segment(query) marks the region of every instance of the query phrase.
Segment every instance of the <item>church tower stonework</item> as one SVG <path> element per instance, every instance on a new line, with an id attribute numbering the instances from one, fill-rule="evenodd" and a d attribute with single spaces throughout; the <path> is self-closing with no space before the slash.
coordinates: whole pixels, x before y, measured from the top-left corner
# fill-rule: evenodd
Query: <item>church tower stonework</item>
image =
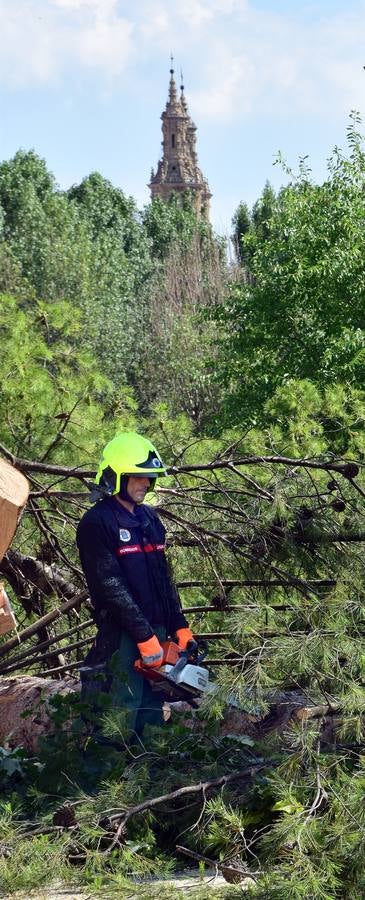
<path id="1" fill-rule="evenodd" d="M 169 95 L 165 110 L 161 115 L 163 138 L 162 144 L 163 152 L 155 174 L 152 168 L 150 186 L 152 199 L 157 196 L 166 201 L 174 194 L 178 194 L 182 197 L 184 193 L 190 192 L 196 208 L 197 215 L 209 221 L 209 207 L 211 195 L 207 181 L 203 176 L 198 164 L 196 148 L 196 126 L 189 115 L 184 90 L 184 84 L 180 88 L 180 94 L 178 98 L 174 75 L 174 70 L 171 66 L 170 73 Z"/>

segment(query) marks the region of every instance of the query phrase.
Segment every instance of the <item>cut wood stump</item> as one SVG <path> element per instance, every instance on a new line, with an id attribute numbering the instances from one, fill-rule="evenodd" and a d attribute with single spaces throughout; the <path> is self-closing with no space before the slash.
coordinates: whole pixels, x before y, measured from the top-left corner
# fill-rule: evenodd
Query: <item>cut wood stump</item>
<path id="1" fill-rule="evenodd" d="M 16 620 L 11 608 L 10 602 L 6 593 L 4 586 L 2 582 L 0 582 L 0 635 L 6 634 L 16 628 Z"/>
<path id="2" fill-rule="evenodd" d="M 11 747 L 21 747 L 31 754 L 36 753 L 38 747 L 39 739 L 53 732 L 54 726 L 51 716 L 50 700 L 56 695 L 61 696 L 80 690 L 80 682 L 70 678 L 61 682 L 50 678 L 42 678 L 34 676 L 19 676 L 17 677 L 0 679 L 0 746 L 5 744 Z"/>
<path id="3" fill-rule="evenodd" d="M 11 543 L 14 536 L 20 515 L 27 501 L 29 490 L 28 480 L 18 471 L 5 460 L 0 459 L 0 562 Z"/>

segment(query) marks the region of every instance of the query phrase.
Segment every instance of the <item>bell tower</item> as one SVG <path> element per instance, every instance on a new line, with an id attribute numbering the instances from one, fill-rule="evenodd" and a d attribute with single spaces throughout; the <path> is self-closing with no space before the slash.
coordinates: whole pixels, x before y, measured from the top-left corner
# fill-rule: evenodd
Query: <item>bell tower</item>
<path id="1" fill-rule="evenodd" d="M 151 180 L 149 186 L 152 198 L 158 196 L 166 201 L 174 193 L 182 195 L 189 190 L 194 200 L 197 215 L 209 221 L 209 207 L 211 195 L 207 181 L 203 176 L 198 164 L 196 148 L 196 126 L 189 115 L 184 89 L 183 78 L 181 73 L 180 95 L 178 97 L 174 74 L 173 57 L 171 57 L 169 92 L 166 107 L 161 116 L 163 137 L 162 146 L 162 157 L 159 161 L 156 172 L 152 169 L 151 174 Z"/>

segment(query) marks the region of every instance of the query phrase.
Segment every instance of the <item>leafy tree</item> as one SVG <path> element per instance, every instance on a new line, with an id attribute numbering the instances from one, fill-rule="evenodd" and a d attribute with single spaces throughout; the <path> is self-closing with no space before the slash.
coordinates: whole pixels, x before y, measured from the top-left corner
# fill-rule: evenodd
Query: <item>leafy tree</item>
<path id="1" fill-rule="evenodd" d="M 51 304 L 34 300 L 28 303 L 3 293 L 0 297 L 0 325 L 2 337 L 0 372 L 2 387 L 0 406 L 0 442 L 16 455 L 65 462 L 71 465 L 80 451 L 86 459 L 97 459 L 102 446 L 112 427 L 133 422 L 131 396 L 126 390 L 118 395 L 118 403 L 114 401 L 112 384 L 96 370 L 94 357 L 82 346 L 82 317 L 76 314 L 73 306 L 65 301 Z M 107 418 L 111 412 L 113 417 L 114 425 Z"/>
<path id="2" fill-rule="evenodd" d="M 310 182 L 308 169 L 302 165 L 298 179 L 281 191 L 260 225 L 248 231 L 243 240 L 243 251 L 249 254 L 252 280 L 233 283 L 228 303 L 216 315 L 223 327 L 222 364 L 218 378 L 224 378 L 228 394 L 227 412 L 229 421 L 245 421 L 262 416 L 265 402 L 287 378 L 309 379 L 321 386 L 345 381 L 355 386 L 364 384 L 364 364 L 365 356 L 363 219 L 364 215 L 365 155 L 355 121 L 349 128 L 349 158 L 344 156 L 336 148 L 328 164 L 329 176 L 321 186 Z"/>
<path id="3" fill-rule="evenodd" d="M 77 209 L 81 220 L 87 230 L 91 246 L 89 266 L 90 289 L 82 304 L 86 322 L 86 341 L 98 358 L 100 367 L 118 386 L 130 378 L 135 367 L 136 347 L 140 340 L 141 321 L 145 318 L 146 286 L 152 267 L 150 252 L 150 243 L 142 226 L 134 201 L 96 172 L 68 191 L 68 198 Z"/>
<path id="4" fill-rule="evenodd" d="M 41 159 L 33 150 L 29 151 L 19 150 L 12 160 L 0 163 L 0 192 L 1 202 L 6 218 L 6 234 L 8 238 L 19 225 L 20 213 L 23 195 L 31 186 L 34 197 L 42 204 L 55 190 L 55 180 L 52 174 L 48 171 L 45 160 Z"/>
<path id="5" fill-rule="evenodd" d="M 96 173 L 66 194 L 59 191 L 44 162 L 33 153 L 18 152 L 14 159 L 0 165 L 0 198 L 5 218 L 4 232 L 11 257 L 18 264 L 20 276 L 25 279 L 37 298 L 54 302 L 67 299 L 83 314 L 83 345 L 98 358 L 98 365 L 107 377 L 111 375 L 118 387 L 122 387 L 133 360 L 134 322 L 140 291 L 151 265 L 147 240 L 138 218 L 134 202 Z M 3 282 L 3 288 L 12 290 L 14 285 L 7 276 Z"/>
<path id="6" fill-rule="evenodd" d="M 166 402 L 173 419 L 184 411 L 199 432 L 208 427 L 219 404 L 221 393 L 213 378 L 216 335 L 216 329 L 207 312 L 221 299 L 226 289 L 226 273 L 219 243 L 206 237 L 202 243 L 200 233 L 194 233 L 186 247 L 179 242 L 173 243 L 166 257 L 156 269 L 149 283 L 149 299 L 140 348 L 138 354 L 140 371 L 144 375 L 133 382 L 140 409 L 146 414 L 159 401 Z"/>
<path id="7" fill-rule="evenodd" d="M 33 152 L 20 151 L 13 159 L 0 165 L 0 204 L 4 211 L 4 240 L 1 245 L 0 288 L 12 295 L 28 294 L 43 302 L 70 301 L 73 305 L 76 320 L 82 323 L 82 346 L 95 356 L 98 369 L 122 392 L 126 382 L 136 390 L 144 409 L 149 401 L 156 403 L 156 388 L 167 391 L 172 412 L 187 409 L 196 423 L 201 420 L 211 378 L 208 359 L 210 343 L 205 337 L 214 326 L 197 327 L 198 308 L 217 302 L 217 289 L 211 271 L 221 265 L 222 251 L 213 241 L 210 228 L 197 218 L 191 201 L 186 196 L 181 205 L 175 197 L 167 204 L 155 200 L 140 216 L 133 200 L 96 172 L 65 193 L 60 192 L 44 161 Z M 173 280 L 181 296 L 171 304 L 167 293 Z M 188 342 L 195 340 L 195 350 L 189 351 Z M 180 271 L 179 277 L 171 276 L 175 267 Z M 179 340 L 179 322 L 184 338 Z"/>
<path id="8" fill-rule="evenodd" d="M 246 268 L 248 277 L 250 274 L 250 262 L 252 254 L 252 249 L 249 242 L 245 240 L 249 233 L 256 233 L 263 241 L 269 236 L 269 222 L 272 215 L 276 197 L 273 188 L 267 180 L 261 197 L 256 202 L 250 212 L 247 204 L 243 202 L 239 205 L 233 217 L 232 222 L 234 230 L 232 238 L 235 253 L 238 263 Z"/>
<path id="9" fill-rule="evenodd" d="M 109 233 L 118 238 L 126 254 L 135 250 L 136 245 L 142 244 L 143 237 L 141 231 L 139 217 L 134 200 L 131 197 L 127 198 L 121 189 L 115 187 L 98 173 L 94 172 L 83 180 L 79 185 L 74 186 L 68 190 L 67 195 L 70 200 L 75 202 L 82 218 L 86 221 L 93 241 L 97 241 L 101 235 Z"/>
<path id="10" fill-rule="evenodd" d="M 243 238 L 248 232 L 252 225 L 252 219 L 250 211 L 247 204 L 241 201 L 232 219 L 233 233 L 231 238 L 236 258 L 238 262 L 242 265 L 247 263 L 247 258 L 243 249 Z"/>
<path id="11" fill-rule="evenodd" d="M 28 282 L 39 298 L 50 300 L 66 298 L 76 301 L 87 295 L 89 287 L 88 268 L 91 248 L 84 227 L 79 221 L 76 210 L 56 188 L 53 176 L 48 172 L 45 162 L 37 157 L 34 152 L 19 151 L 12 160 L 0 164 L 0 199 L 5 215 L 4 235 L 13 255 L 20 267 L 20 273 Z"/>
<path id="12" fill-rule="evenodd" d="M 168 253 L 172 245 L 177 243 L 186 249 L 197 233 L 203 238 L 211 233 L 210 226 L 202 219 L 197 219 L 193 199 L 188 193 L 182 198 L 173 193 L 167 203 L 158 197 L 153 199 L 151 203 L 146 206 L 143 213 L 143 223 L 147 234 L 152 243 L 152 254 L 154 258 L 163 259 Z"/>
<path id="13" fill-rule="evenodd" d="M 268 180 L 265 185 L 261 196 L 255 203 L 252 210 L 252 225 L 257 234 L 264 240 L 269 237 L 270 231 L 270 220 L 272 216 L 276 199 L 275 193 Z"/>

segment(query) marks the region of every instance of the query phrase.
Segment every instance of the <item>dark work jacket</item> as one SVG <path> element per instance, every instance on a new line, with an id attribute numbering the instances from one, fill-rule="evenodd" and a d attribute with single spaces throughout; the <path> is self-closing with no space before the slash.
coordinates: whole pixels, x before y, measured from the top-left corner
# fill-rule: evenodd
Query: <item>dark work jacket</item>
<path id="1" fill-rule="evenodd" d="M 165 543 L 165 530 L 154 508 L 144 504 L 135 507 L 135 514 L 130 513 L 114 497 L 101 500 L 84 514 L 77 528 L 77 541 L 81 562 L 86 578 L 95 612 L 95 619 L 101 631 L 109 634 L 108 640 L 117 647 L 121 632 L 126 631 L 137 642 L 143 642 L 153 635 L 153 626 L 162 625 L 170 636 L 179 628 L 188 626 L 182 611 L 178 595 L 171 579 L 164 551 Z"/>

